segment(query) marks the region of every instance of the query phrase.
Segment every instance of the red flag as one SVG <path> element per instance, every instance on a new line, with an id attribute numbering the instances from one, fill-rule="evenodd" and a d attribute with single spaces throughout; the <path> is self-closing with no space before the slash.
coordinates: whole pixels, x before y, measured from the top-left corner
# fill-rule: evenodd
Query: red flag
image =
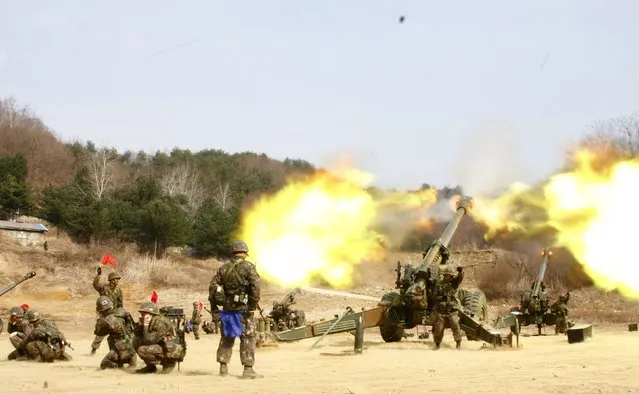
<path id="1" fill-rule="evenodd" d="M 158 298 L 158 296 L 156 292 L 154 290 L 151 296 L 151 302 L 154 302 L 152 303 L 157 304 Z"/>
<path id="2" fill-rule="evenodd" d="M 115 268 L 117 266 L 117 262 L 115 258 L 111 255 L 109 254 L 105 254 L 102 259 L 101 265 L 110 265 Z"/>
<path id="3" fill-rule="evenodd" d="M 25 310 L 29 309 L 29 305 L 27 304 L 23 304 L 19 307 L 24 310 Z"/>
<path id="4" fill-rule="evenodd" d="M 203 304 L 200 300 L 199 305 L 199 311 L 201 312 L 203 308 Z"/>

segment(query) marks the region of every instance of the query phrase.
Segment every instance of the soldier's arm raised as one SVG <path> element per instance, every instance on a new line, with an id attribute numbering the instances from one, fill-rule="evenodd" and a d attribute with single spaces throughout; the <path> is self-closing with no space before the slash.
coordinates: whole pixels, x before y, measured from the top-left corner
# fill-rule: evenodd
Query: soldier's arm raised
<path id="1" fill-rule="evenodd" d="M 100 284 L 100 280 L 101 276 L 99 274 L 95 276 L 93 280 L 93 286 L 96 291 L 101 294 L 102 294 L 103 289 L 103 285 Z"/>

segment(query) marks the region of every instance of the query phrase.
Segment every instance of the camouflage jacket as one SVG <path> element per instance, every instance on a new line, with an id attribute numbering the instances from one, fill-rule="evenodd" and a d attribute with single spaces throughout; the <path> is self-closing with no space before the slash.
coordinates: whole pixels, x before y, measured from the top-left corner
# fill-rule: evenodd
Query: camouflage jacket
<path id="1" fill-rule="evenodd" d="M 100 279 L 101 275 L 96 275 L 93 281 L 93 286 L 100 296 L 105 296 L 109 298 L 113 303 L 115 308 L 119 308 L 123 307 L 123 297 L 121 289 L 118 287 L 112 288 L 109 283 L 103 284 L 100 283 Z"/>
<path id="2" fill-rule="evenodd" d="M 121 350 L 130 347 L 133 334 L 131 328 L 127 322 L 124 314 L 117 310 L 112 310 L 105 315 L 100 316 L 95 325 L 94 335 L 103 336 L 108 336 L 109 350 Z"/>
<path id="3" fill-rule="evenodd" d="M 241 258 L 236 258 L 221 266 L 211 280 L 209 288 L 209 300 L 212 306 L 221 304 L 224 310 L 248 310 L 252 311 L 256 309 L 260 300 L 260 290 L 259 275 L 253 263 Z M 219 294 L 218 286 L 222 289 L 223 294 Z"/>
<path id="4" fill-rule="evenodd" d="M 49 344 L 53 346 L 59 346 L 61 349 L 61 342 L 66 342 L 66 339 L 53 322 L 42 319 L 33 324 L 31 330 L 20 343 L 19 348 L 24 348 L 29 342 L 36 341 L 41 341 Z"/>
<path id="5" fill-rule="evenodd" d="M 202 319 L 201 312 L 198 310 L 200 309 L 195 308 L 193 311 L 191 321 L 192 324 L 200 324 L 202 323 Z"/>
<path id="6" fill-rule="evenodd" d="M 528 310 L 528 312 L 533 313 L 542 313 L 546 311 L 548 307 L 548 302 L 547 295 L 544 291 L 540 291 L 538 297 L 532 297 L 529 293 L 524 295 L 522 298 L 522 305 L 524 310 Z"/>
<path id="7" fill-rule="evenodd" d="M 136 328 L 136 335 L 139 339 L 139 345 L 143 346 L 148 345 L 161 344 L 162 341 L 166 342 L 174 340 L 176 336 L 175 330 L 170 320 L 166 317 L 162 315 L 154 315 L 146 328 L 142 324 L 138 324 Z"/>
<path id="8" fill-rule="evenodd" d="M 7 332 L 10 334 L 14 332 L 18 332 L 17 333 L 26 335 L 30 332 L 32 328 L 31 324 L 24 318 L 19 320 L 15 321 L 10 320 L 7 327 Z"/>
<path id="9" fill-rule="evenodd" d="M 438 280 L 434 283 L 433 290 L 434 308 L 436 312 L 443 314 L 448 314 L 461 309 L 461 305 L 457 295 L 457 291 L 462 281 L 463 277 L 462 275 L 456 275 L 450 283 L 443 280 Z"/>

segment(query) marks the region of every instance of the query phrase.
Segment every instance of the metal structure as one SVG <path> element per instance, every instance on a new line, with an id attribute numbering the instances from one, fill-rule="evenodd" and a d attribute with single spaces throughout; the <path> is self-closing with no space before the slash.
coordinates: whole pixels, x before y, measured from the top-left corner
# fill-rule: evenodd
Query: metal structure
<path id="1" fill-rule="evenodd" d="M 23 277 L 17 281 L 5 288 L 1 290 L 0 291 L 0 297 L 7 293 L 19 285 L 27 280 L 36 276 L 36 272 L 35 271 L 31 271 Z M 0 319 L 0 331 L 1 333 L 4 327 L 4 324 L 1 318 Z"/>
<path id="2" fill-rule="evenodd" d="M 380 333 L 385 342 L 397 342 L 404 338 L 406 329 L 411 329 L 419 325 L 432 326 L 433 319 L 431 302 L 432 290 L 428 285 L 431 279 L 439 279 L 439 266 L 446 264 L 449 258 L 448 246 L 462 218 L 472 207 L 472 200 L 466 196 L 457 202 L 455 215 L 439 238 L 435 240 L 423 254 L 423 263 L 417 267 L 407 264 L 398 263 L 396 285 L 397 291 L 385 294 L 376 308 L 355 312 L 349 307 L 344 315 L 328 321 L 323 321 L 294 329 L 275 333 L 276 338 L 281 341 L 290 341 L 325 335 L 356 330 L 357 322 L 361 320 L 363 328 L 379 327 Z M 463 308 L 459 313 L 461 327 L 469 340 L 481 340 L 496 346 L 507 344 L 512 345 L 512 334 L 505 336 L 485 322 L 487 315 L 487 304 L 485 296 L 480 290 L 460 289 L 458 293 Z"/>
<path id="3" fill-rule="evenodd" d="M 186 319 L 183 308 L 175 308 L 171 306 L 167 306 L 159 309 L 160 314 L 164 315 L 166 317 L 175 325 L 176 334 L 178 338 L 180 343 L 183 347 L 185 352 L 187 350 L 187 346 L 185 338 L 186 326 Z M 180 361 L 178 361 L 178 371 L 180 368 Z"/>
<path id="4" fill-rule="evenodd" d="M 300 289 L 299 288 L 295 288 L 284 296 L 282 300 L 278 302 L 273 302 L 273 309 L 268 314 L 270 328 L 272 332 L 276 332 L 283 331 L 300 327 L 306 324 L 305 312 L 303 310 L 293 309 L 290 307 L 295 304 L 295 296 L 299 293 Z"/>
<path id="5" fill-rule="evenodd" d="M 549 300 L 544 291 L 544 281 L 547 268 L 550 259 L 553 255 L 552 251 L 548 249 L 543 249 L 541 253 L 542 258 L 537 277 L 533 283 L 530 290 L 522 294 L 519 306 L 511 307 L 509 316 L 498 318 L 494 325 L 498 328 L 504 328 L 509 327 L 513 333 L 519 335 L 521 327 L 531 325 L 537 325 L 538 336 L 542 334 L 542 328 L 545 326 L 552 326 L 556 324 L 558 317 L 553 311 Z M 572 326 L 572 322 L 568 322 L 568 326 Z"/>

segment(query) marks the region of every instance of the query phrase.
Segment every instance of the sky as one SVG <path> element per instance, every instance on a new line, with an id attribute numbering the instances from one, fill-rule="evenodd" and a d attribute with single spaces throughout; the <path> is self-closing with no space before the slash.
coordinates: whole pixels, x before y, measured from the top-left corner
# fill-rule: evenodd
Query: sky
<path id="1" fill-rule="evenodd" d="M 277 158 L 301 158 L 318 165 L 327 165 L 339 155 L 350 154 L 358 167 L 375 175 L 375 184 L 382 187 L 413 188 L 425 183 L 437 185 L 472 184 L 472 192 L 500 182 L 542 180 L 563 162 L 566 147 L 586 133 L 590 123 L 639 110 L 639 22 L 639 2 L 630 0 L 498 1 L 307 0 L 173 1 L 0 0 L 0 97 L 12 96 L 35 111 L 63 140 L 89 140 L 123 150 L 220 149 L 230 152 L 255 151 Z"/>

